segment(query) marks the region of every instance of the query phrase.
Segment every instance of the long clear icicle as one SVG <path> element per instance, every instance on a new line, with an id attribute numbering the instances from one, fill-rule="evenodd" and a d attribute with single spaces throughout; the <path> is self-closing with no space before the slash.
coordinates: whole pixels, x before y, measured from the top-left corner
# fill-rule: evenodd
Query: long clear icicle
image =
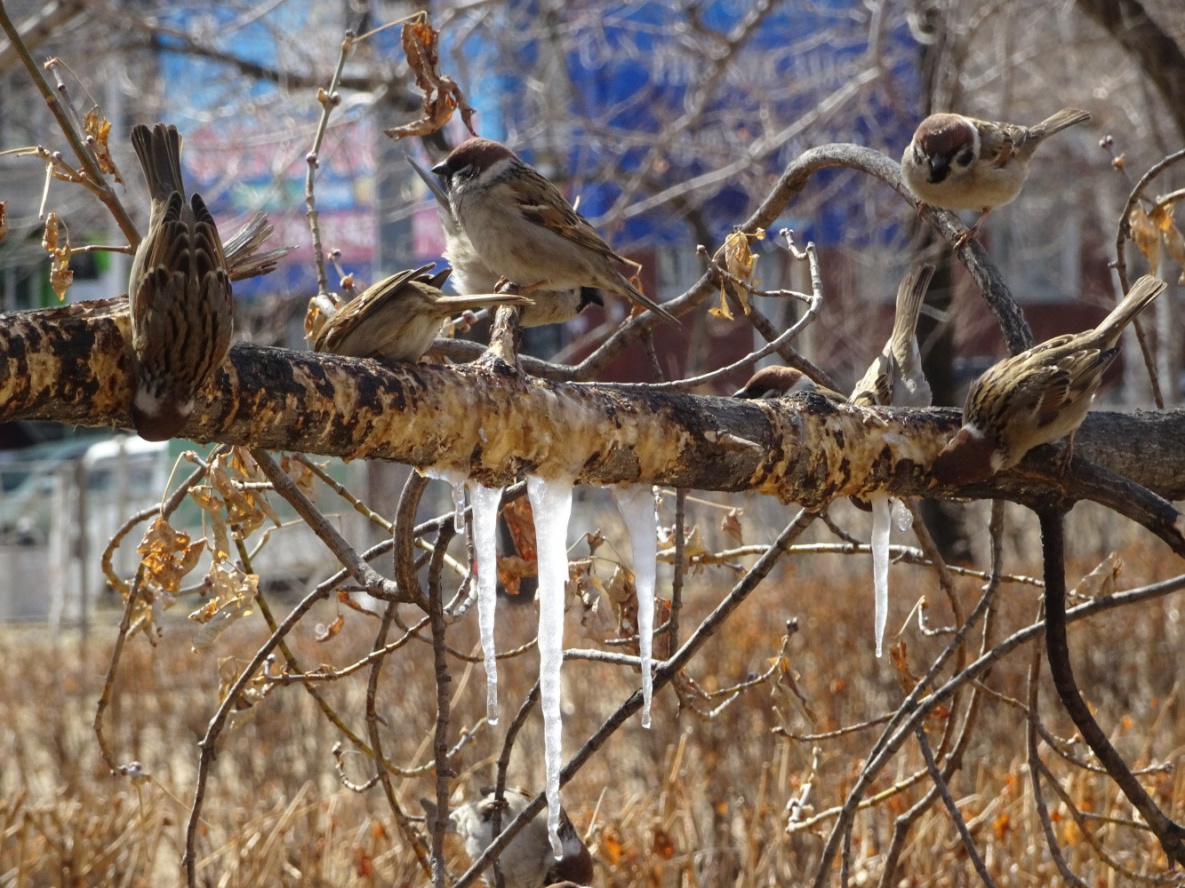
<path id="1" fill-rule="evenodd" d="M 878 497 L 871 500 L 872 520 L 871 548 L 872 552 L 875 605 L 875 621 L 876 655 L 879 659 L 882 655 L 882 641 L 887 621 L 888 601 L 888 579 L 890 538 L 892 523 L 892 511 L 888 497 Z"/>
<path id="2" fill-rule="evenodd" d="M 639 651 L 641 662 L 643 697 L 642 725 L 649 729 L 652 694 L 652 645 L 657 549 L 657 522 L 653 489 L 648 485 L 632 485 L 611 488 L 630 538 L 638 606 Z"/>
<path id="3" fill-rule="evenodd" d="M 477 563 L 477 582 L 479 629 L 487 682 L 487 719 L 492 726 L 498 723 L 498 688 L 495 633 L 496 586 L 497 578 L 496 533 L 498 507 L 502 496 L 502 490 L 488 488 L 470 481 L 474 541 Z"/>
<path id="4" fill-rule="evenodd" d="M 549 480 L 532 476 L 527 479 L 528 494 L 533 511 L 538 557 L 538 585 L 539 607 L 538 646 L 540 660 L 540 685 L 544 727 L 546 774 L 546 793 L 548 804 L 548 830 L 551 847 L 556 859 L 562 859 L 563 847 L 558 835 L 560 823 L 560 772 L 562 760 L 562 722 L 560 674 L 563 654 L 563 625 L 565 590 L 569 574 L 567 554 L 567 530 L 571 511 L 573 488 L 571 481 Z"/>

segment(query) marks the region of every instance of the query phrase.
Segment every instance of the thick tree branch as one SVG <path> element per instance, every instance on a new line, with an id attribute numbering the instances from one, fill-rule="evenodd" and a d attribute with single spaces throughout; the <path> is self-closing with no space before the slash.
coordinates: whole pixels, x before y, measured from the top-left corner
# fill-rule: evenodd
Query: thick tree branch
<path id="1" fill-rule="evenodd" d="M 490 486 L 507 484 L 526 474 L 575 477 L 579 484 L 657 483 L 686 488 L 760 492 L 817 509 L 835 498 L 885 490 L 900 496 L 949 494 L 1005 498 L 1032 505 L 1087 499 L 1097 500 L 1146 526 L 1180 553 L 1185 553 L 1180 517 L 1172 506 L 1114 475 L 1123 475 L 1167 500 L 1185 498 L 1185 455 L 1178 443 L 1185 431 L 1185 412 L 1091 416 L 1077 439 L 1076 454 L 1099 464 L 1105 472 L 1076 462 L 1062 476 L 1059 447 L 1038 448 L 1016 469 L 977 486 L 956 491 L 931 489 L 927 469 L 959 423 L 956 410 L 873 410 L 832 403 L 816 395 L 759 402 L 585 384 L 559 384 L 526 375 L 490 358 L 469 365 L 383 364 L 239 344 L 202 394 L 184 435 L 192 439 L 341 456 L 390 459 L 424 469 L 453 469 Z M 81 425 L 126 427 L 131 391 L 130 360 L 125 348 L 128 320 L 125 299 L 13 314 L 0 321 L 0 420 L 49 419 Z"/>

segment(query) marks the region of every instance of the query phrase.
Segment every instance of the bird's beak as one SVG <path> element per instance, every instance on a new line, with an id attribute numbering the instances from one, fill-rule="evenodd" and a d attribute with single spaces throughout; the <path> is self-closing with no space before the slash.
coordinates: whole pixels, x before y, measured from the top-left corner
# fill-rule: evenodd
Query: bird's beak
<path id="1" fill-rule="evenodd" d="M 409 154 L 405 154 L 406 159 L 415 171 L 424 182 L 439 204 L 446 208 L 450 205 L 447 195 L 440 182 L 426 170 Z"/>
<path id="2" fill-rule="evenodd" d="M 932 183 L 940 183 L 946 179 L 950 172 L 950 162 L 948 157 L 935 155 L 929 157 L 929 165 L 930 169 L 929 180 Z"/>

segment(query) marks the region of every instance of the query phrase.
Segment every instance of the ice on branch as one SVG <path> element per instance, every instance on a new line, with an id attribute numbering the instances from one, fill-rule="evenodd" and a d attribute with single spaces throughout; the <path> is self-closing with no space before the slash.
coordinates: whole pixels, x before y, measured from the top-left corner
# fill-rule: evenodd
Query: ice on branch
<path id="1" fill-rule="evenodd" d="M 471 481 L 469 487 L 472 509 L 474 546 L 477 564 L 477 590 L 479 630 L 487 682 L 487 719 L 492 726 L 498 723 L 497 667 L 495 637 L 495 623 L 497 568 L 496 533 L 498 509 L 502 496 L 502 490 L 488 488 Z"/>
<path id="2" fill-rule="evenodd" d="M 629 535 L 632 553 L 634 580 L 638 604 L 637 616 L 642 679 L 643 698 L 642 725 L 649 729 L 652 694 L 652 641 L 657 558 L 657 522 L 653 489 L 648 485 L 632 485 L 611 488 Z"/>
<path id="3" fill-rule="evenodd" d="M 560 820 L 560 772 L 562 760 L 562 722 L 560 674 L 563 656 L 563 623 L 566 586 L 569 576 L 567 549 L 567 532 L 572 505 L 573 487 L 571 480 L 554 480 L 532 476 L 527 479 L 528 494 L 533 511 L 538 557 L 538 588 L 539 606 L 538 647 L 540 659 L 539 680 L 544 723 L 546 775 L 546 793 L 548 804 L 548 833 L 555 859 L 562 859 L 563 849 L 559 836 Z"/>

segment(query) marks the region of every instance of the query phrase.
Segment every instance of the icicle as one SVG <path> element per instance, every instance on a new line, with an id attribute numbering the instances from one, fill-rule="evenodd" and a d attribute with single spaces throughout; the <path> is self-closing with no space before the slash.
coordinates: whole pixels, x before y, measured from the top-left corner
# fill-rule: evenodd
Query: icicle
<path id="1" fill-rule="evenodd" d="M 469 485 L 472 504 L 474 547 L 476 552 L 479 631 L 487 680 L 487 717 L 490 725 L 496 725 L 498 721 L 497 669 L 495 637 L 496 584 L 497 580 L 496 539 L 497 513 L 502 494 L 501 489 L 490 489 L 471 481 Z"/>
<path id="2" fill-rule="evenodd" d="M 454 507 L 454 530 L 458 533 L 464 532 L 465 487 L 458 485 L 451 485 L 452 496 Z"/>
<path id="3" fill-rule="evenodd" d="M 642 725 L 649 729 L 652 694 L 652 644 L 657 548 L 657 523 L 653 490 L 650 485 L 633 485 L 611 488 L 630 537 L 638 605 L 638 626 L 643 695 Z"/>
<path id="4" fill-rule="evenodd" d="M 906 533 L 913 527 L 913 515 L 904 500 L 895 497 L 890 499 L 892 507 L 893 522 L 899 532 Z"/>
<path id="5" fill-rule="evenodd" d="M 871 548 L 872 552 L 875 605 L 875 621 L 876 655 L 879 659 L 882 654 L 882 641 L 887 620 L 889 551 L 891 527 L 891 508 L 886 497 L 878 497 L 871 500 L 872 520 Z"/>
<path id="6" fill-rule="evenodd" d="M 540 660 L 540 685 L 544 727 L 546 774 L 546 792 L 548 803 L 548 835 L 556 860 L 563 857 L 563 847 L 558 835 L 560 823 L 560 791 L 559 778 L 562 759 L 562 724 L 560 675 L 563 652 L 563 625 L 565 590 L 569 575 L 567 553 L 567 531 L 571 509 L 573 488 L 570 481 L 548 480 L 532 476 L 527 479 L 528 494 L 533 512 L 537 547 L 539 612 L 538 645 Z"/>

